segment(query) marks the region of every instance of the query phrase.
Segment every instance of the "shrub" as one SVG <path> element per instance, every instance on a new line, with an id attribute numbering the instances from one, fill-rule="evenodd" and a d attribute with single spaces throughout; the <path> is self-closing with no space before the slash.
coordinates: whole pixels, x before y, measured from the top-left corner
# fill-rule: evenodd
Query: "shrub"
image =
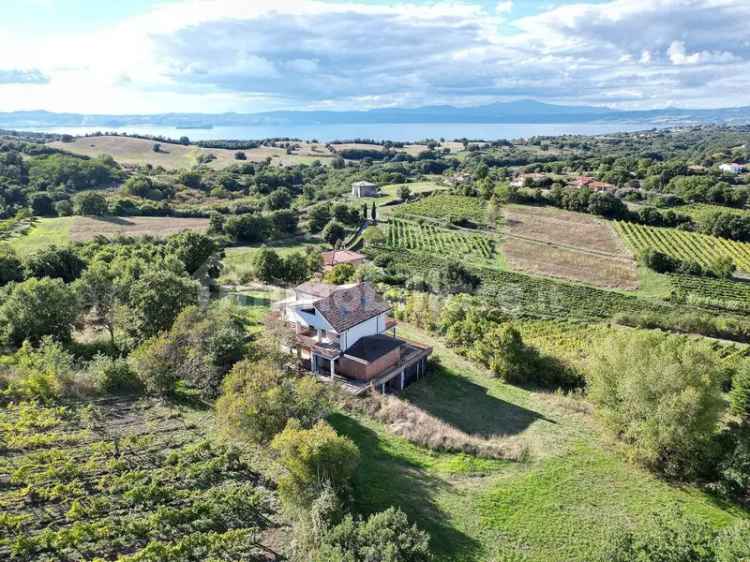
<path id="1" fill-rule="evenodd" d="M 75 381 L 74 360 L 73 356 L 64 349 L 61 344 L 48 337 L 44 337 L 36 349 L 27 340 L 13 358 L 15 362 L 6 392 L 9 396 L 30 399 L 38 399 L 47 402 L 57 399 L 69 393 L 72 389 Z"/>
<path id="2" fill-rule="evenodd" d="M 279 479 L 279 491 L 283 500 L 290 505 L 300 507 L 310 506 L 316 497 L 329 485 L 339 497 L 349 491 L 351 479 L 359 463 L 359 452 L 355 444 L 348 438 L 337 435 L 334 429 L 324 421 L 319 421 L 309 429 L 304 429 L 298 420 L 291 418 L 282 432 L 275 436 L 271 444 L 272 448 L 279 456 L 279 461 L 288 473 Z"/>
<path id="3" fill-rule="evenodd" d="M 296 418 L 303 427 L 310 427 L 328 413 L 330 405 L 326 389 L 311 377 L 298 377 L 282 370 L 267 357 L 257 361 L 245 360 L 235 364 L 223 382 L 223 392 L 216 405 L 217 412 L 221 425 L 226 432 L 248 438 L 254 442 L 267 443 L 278 433 L 283 430 L 290 418 Z"/>
<path id="4" fill-rule="evenodd" d="M 148 394 L 160 396 L 165 396 L 174 392 L 178 377 L 172 361 L 173 350 L 171 342 L 166 334 L 160 334 L 144 342 L 130 354 L 128 359 L 130 365 Z"/>
<path id="5" fill-rule="evenodd" d="M 104 196 L 95 192 L 84 192 L 77 195 L 74 200 L 75 213 L 84 216 L 100 216 L 108 214 L 108 207 L 107 202 Z"/>
<path id="6" fill-rule="evenodd" d="M 750 560 L 750 522 L 743 520 L 730 527 L 725 528 L 718 536 L 715 546 L 716 562 L 733 562 Z"/>
<path id="7" fill-rule="evenodd" d="M 350 515 L 324 535 L 320 551 L 316 559 L 322 562 L 424 562 L 432 559 L 429 549 L 429 536 L 415 525 L 410 526 L 407 516 L 399 509 L 392 507 L 384 511 L 370 515 L 366 520 L 355 519 Z"/>
<path id="8" fill-rule="evenodd" d="M 332 269 L 325 273 L 324 277 L 324 281 L 331 284 L 338 285 L 344 284 L 349 282 L 353 279 L 355 272 L 355 267 L 350 264 L 337 264 Z"/>
<path id="9" fill-rule="evenodd" d="M 607 427 L 626 445 L 631 459 L 672 476 L 692 476 L 699 468 L 702 454 L 716 428 L 722 408 L 721 379 L 724 374 L 717 357 L 706 344 L 687 340 L 681 337 L 650 333 L 617 334 L 602 342 L 593 352 L 589 367 L 589 396 Z"/>
<path id="10" fill-rule="evenodd" d="M 681 511 L 672 508 L 660 513 L 654 514 L 644 529 L 640 531 L 619 530 L 613 533 L 606 542 L 606 546 L 598 559 L 604 562 L 658 561 L 663 562 L 715 562 L 716 534 L 710 526 L 700 521 L 686 518 Z"/>
<path id="11" fill-rule="evenodd" d="M 126 360 L 122 358 L 113 358 L 103 354 L 99 353 L 92 360 L 88 365 L 88 372 L 92 375 L 95 385 L 100 392 L 109 393 L 138 393 L 143 389 L 143 385 Z"/>

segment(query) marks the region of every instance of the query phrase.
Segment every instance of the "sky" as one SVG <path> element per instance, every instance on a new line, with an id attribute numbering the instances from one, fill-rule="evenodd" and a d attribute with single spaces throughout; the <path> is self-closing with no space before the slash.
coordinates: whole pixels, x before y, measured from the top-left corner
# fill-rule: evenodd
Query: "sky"
<path id="1" fill-rule="evenodd" d="M 580 2 L 573 0 L 427 1 L 343 0 L 0 0 L 0 111 L 31 110 L 115 114 L 181 112 L 256 112 L 284 109 L 327 109 L 340 110 L 441 105 L 469 106 L 522 99 L 569 105 L 598 105 L 633 110 L 669 107 L 708 108 L 750 105 L 750 0 L 609 0 Z"/>

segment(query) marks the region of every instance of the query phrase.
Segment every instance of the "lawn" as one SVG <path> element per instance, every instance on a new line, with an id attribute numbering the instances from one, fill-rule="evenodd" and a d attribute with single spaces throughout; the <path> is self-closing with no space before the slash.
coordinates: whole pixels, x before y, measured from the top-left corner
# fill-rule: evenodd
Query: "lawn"
<path id="1" fill-rule="evenodd" d="M 241 246 L 239 247 L 230 247 L 225 250 L 225 256 L 222 261 L 224 268 L 220 281 L 225 283 L 228 282 L 239 282 L 245 274 L 249 273 L 252 269 L 253 256 L 264 246 Z M 275 250 L 279 255 L 284 256 L 297 251 L 304 253 L 319 249 L 325 245 L 324 241 L 317 239 L 312 239 L 308 240 L 297 240 L 274 243 L 269 243 L 266 246 Z"/>
<path id="2" fill-rule="evenodd" d="M 109 238 L 119 236 L 131 236 L 138 237 L 147 235 L 161 238 L 178 233 L 184 230 L 207 231 L 209 219 L 161 217 L 89 217 L 73 216 L 71 217 L 46 218 L 38 219 L 32 227 L 26 230 L 25 234 L 11 238 L 10 242 L 17 252 L 24 254 L 36 251 L 54 244 L 65 245 L 72 241 L 81 242 L 90 241 L 100 234 Z"/>
<path id="3" fill-rule="evenodd" d="M 611 446 L 602 440 L 595 421 L 570 399 L 502 384 L 454 353 L 436 339 L 413 328 L 401 324 L 399 334 L 431 344 L 444 367 L 409 387 L 402 396 L 421 408 L 467 432 L 483 435 L 514 434 L 527 442 L 531 453 L 529 462 L 480 461 L 462 454 L 438 454 L 410 444 L 390 433 L 381 424 L 353 414 L 338 413 L 330 419 L 336 428 L 356 441 L 363 455 L 355 483 L 355 508 L 363 513 L 398 505 L 430 533 L 438 560 L 453 561 L 519 560 L 542 561 L 590 561 L 600 548 L 608 525 L 638 526 L 652 511 L 678 503 L 688 514 L 721 527 L 746 514 L 717 503 L 713 498 L 690 486 L 677 488 L 626 462 Z M 544 346 L 545 335 L 537 332 L 536 343 Z"/>
<path id="4" fill-rule="evenodd" d="M 31 228 L 27 229 L 23 235 L 15 236 L 9 239 L 10 245 L 15 249 L 18 254 L 24 256 L 55 244 L 59 246 L 69 243 L 71 240 L 70 234 L 72 226 L 77 217 L 63 217 L 59 218 L 44 218 L 36 219 L 34 224 Z"/>
<path id="5" fill-rule="evenodd" d="M 353 199 L 354 203 L 362 204 L 365 203 L 370 207 L 373 202 L 379 207 L 395 201 L 399 200 L 399 189 L 405 184 L 410 190 L 411 194 L 420 194 L 447 189 L 447 187 L 439 184 L 434 181 L 421 181 L 412 183 L 400 184 L 390 184 L 386 185 L 381 188 L 382 195 L 379 197 L 366 197 Z"/>

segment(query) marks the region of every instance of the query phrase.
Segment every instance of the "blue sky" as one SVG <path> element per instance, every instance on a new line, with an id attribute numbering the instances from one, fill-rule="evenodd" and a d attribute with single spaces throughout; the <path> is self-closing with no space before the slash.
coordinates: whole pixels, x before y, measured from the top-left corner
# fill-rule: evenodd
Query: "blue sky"
<path id="1" fill-rule="evenodd" d="M 626 108 L 750 106 L 750 3 L 746 0 L 604 0 L 587 2 L 534 0 L 466 1 L 300 0 L 131 0 L 114 2 L 99 0 L 24 0 L 4 6 L 0 28 L 0 52 L 14 54 L 0 57 L 0 111 L 40 109 L 94 113 L 208 112 L 327 108 L 348 109 L 436 104 L 473 105 L 524 98 L 563 104 L 603 105 Z"/>

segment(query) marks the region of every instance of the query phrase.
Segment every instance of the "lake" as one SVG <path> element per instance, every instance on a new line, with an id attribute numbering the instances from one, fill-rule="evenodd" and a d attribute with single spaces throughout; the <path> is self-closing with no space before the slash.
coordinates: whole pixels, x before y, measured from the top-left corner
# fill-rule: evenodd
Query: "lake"
<path id="1" fill-rule="evenodd" d="M 139 125 L 119 127 L 40 127 L 18 128 L 17 130 L 62 134 L 83 135 L 98 132 L 113 132 L 176 138 L 186 136 L 195 141 L 202 140 L 228 139 L 245 140 L 286 137 L 308 140 L 314 139 L 324 142 L 357 138 L 406 142 L 430 138 L 435 139 L 444 138 L 448 140 L 463 138 L 491 140 L 526 138 L 533 136 L 554 136 L 566 134 L 581 135 L 593 135 L 644 130 L 657 127 L 657 125 L 646 123 L 611 123 L 586 123 L 533 124 L 429 123 L 399 124 L 357 124 L 319 125 L 219 126 L 209 129 L 179 129 L 174 127 Z"/>

